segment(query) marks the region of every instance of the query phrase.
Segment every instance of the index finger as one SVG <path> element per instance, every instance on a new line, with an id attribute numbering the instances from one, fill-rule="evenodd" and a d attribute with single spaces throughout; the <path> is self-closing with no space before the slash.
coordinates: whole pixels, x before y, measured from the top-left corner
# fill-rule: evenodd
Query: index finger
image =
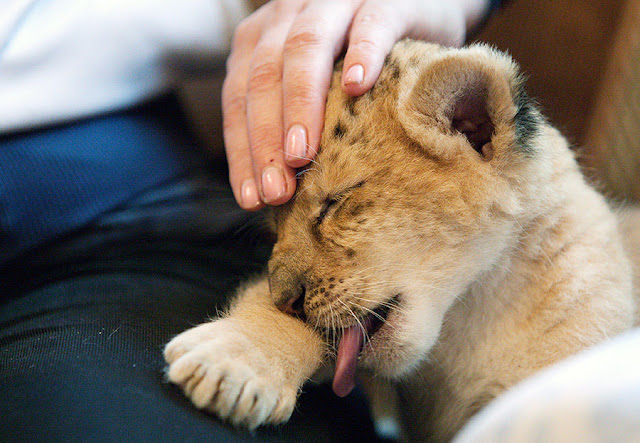
<path id="1" fill-rule="evenodd" d="M 309 3 L 296 20 L 292 26 L 285 44 L 283 74 L 283 121 L 285 129 L 285 160 L 291 167 L 299 167 L 308 163 L 316 154 L 324 121 L 325 103 L 333 71 L 334 60 L 341 51 L 356 7 L 356 2 L 339 0 L 317 0 Z"/>

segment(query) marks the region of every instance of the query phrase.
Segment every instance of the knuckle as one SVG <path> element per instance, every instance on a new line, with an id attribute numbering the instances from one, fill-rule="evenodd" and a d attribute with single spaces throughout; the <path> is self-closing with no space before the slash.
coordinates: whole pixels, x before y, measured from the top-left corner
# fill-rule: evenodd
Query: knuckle
<path id="1" fill-rule="evenodd" d="M 378 54 L 383 50 L 379 43 L 373 40 L 366 38 L 360 38 L 349 43 L 349 47 L 347 51 L 347 59 L 351 61 L 355 59 L 362 60 L 370 60 L 375 59 L 377 54 Z"/>
<path id="2" fill-rule="evenodd" d="M 259 57 L 259 62 L 254 65 L 250 72 L 247 85 L 249 94 L 262 92 L 271 89 L 273 85 L 280 82 L 282 78 L 282 64 L 271 57 Z"/>
<path id="3" fill-rule="evenodd" d="M 284 47 L 285 54 L 295 52 L 306 52 L 314 50 L 325 44 L 326 40 L 320 32 L 317 26 L 307 25 L 302 26 L 297 26 L 293 28 L 287 36 Z"/>
<path id="4" fill-rule="evenodd" d="M 225 86 L 223 86 L 222 97 L 222 106 L 224 114 L 246 114 L 246 98 L 244 95 L 235 93 L 231 91 L 230 86 L 226 86 L 227 84 L 225 81 Z"/>
<path id="5" fill-rule="evenodd" d="M 260 123 L 251 128 L 250 135 L 252 151 L 259 155 L 263 154 L 268 155 L 274 148 L 274 146 L 278 146 L 278 143 L 282 137 L 282 128 L 276 124 L 268 123 Z"/>
<path id="6" fill-rule="evenodd" d="M 387 12 L 379 11 L 370 11 L 357 19 L 355 25 L 359 27 L 374 28 L 387 28 L 391 26 L 391 22 L 389 14 Z"/>
<path id="7" fill-rule="evenodd" d="M 302 80 L 297 82 L 293 81 L 291 82 L 296 86 L 291 89 L 295 92 L 288 96 L 285 105 L 288 110 L 293 109 L 297 110 L 311 107 L 316 105 L 319 103 L 324 101 L 321 93 L 314 84 Z"/>
<path id="8" fill-rule="evenodd" d="M 256 29 L 256 25 L 251 15 L 241 21 L 237 26 L 233 35 L 232 40 L 232 44 L 231 46 L 233 52 L 244 46 L 249 42 L 253 35 Z"/>
<path id="9" fill-rule="evenodd" d="M 350 51 L 354 51 L 365 54 L 370 54 L 375 52 L 379 50 L 380 48 L 378 43 L 370 39 L 366 38 L 360 38 L 350 43 L 349 48 Z"/>

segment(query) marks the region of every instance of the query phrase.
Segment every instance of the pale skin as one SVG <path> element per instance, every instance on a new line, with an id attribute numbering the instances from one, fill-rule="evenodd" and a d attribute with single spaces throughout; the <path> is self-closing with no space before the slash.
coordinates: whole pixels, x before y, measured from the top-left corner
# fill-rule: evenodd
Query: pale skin
<path id="1" fill-rule="evenodd" d="M 335 60 L 346 49 L 342 79 L 342 89 L 351 96 L 362 95 L 373 86 L 394 43 L 405 37 L 432 41 L 451 46 L 461 46 L 468 31 L 478 24 L 488 7 L 488 0 L 277 0 L 272 0 L 244 20 L 236 30 L 227 64 L 227 76 L 224 83 L 222 100 L 225 143 L 230 172 L 230 181 L 237 201 L 243 209 L 256 210 L 267 205 L 279 205 L 288 201 L 296 189 L 295 170 L 311 162 L 317 151 L 324 118 L 324 107 Z"/>

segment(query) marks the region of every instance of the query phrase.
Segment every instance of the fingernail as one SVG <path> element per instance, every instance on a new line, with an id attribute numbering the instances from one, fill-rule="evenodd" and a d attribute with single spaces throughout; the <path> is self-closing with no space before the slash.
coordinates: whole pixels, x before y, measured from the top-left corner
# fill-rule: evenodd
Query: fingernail
<path id="1" fill-rule="evenodd" d="M 344 84 L 346 85 L 355 84 L 359 85 L 363 83 L 364 79 L 364 70 L 363 65 L 357 64 L 350 67 L 347 72 L 344 79 Z"/>
<path id="2" fill-rule="evenodd" d="M 257 207 L 261 202 L 258 193 L 257 187 L 255 181 L 251 178 L 245 179 L 241 186 L 241 197 L 242 207 L 246 209 L 251 209 Z"/>
<path id="3" fill-rule="evenodd" d="M 267 166 L 262 173 L 262 190 L 263 200 L 267 203 L 275 201 L 282 197 L 286 193 L 284 175 L 281 169 L 275 166 Z"/>
<path id="4" fill-rule="evenodd" d="M 295 159 L 305 159 L 307 156 L 307 141 L 306 130 L 302 125 L 296 124 L 291 127 L 288 132 L 285 147 L 285 153 Z"/>

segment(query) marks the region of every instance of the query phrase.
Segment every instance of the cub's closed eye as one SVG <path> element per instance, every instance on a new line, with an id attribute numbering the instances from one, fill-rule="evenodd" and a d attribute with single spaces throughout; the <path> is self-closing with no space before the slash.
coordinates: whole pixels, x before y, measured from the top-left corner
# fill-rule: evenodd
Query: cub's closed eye
<path id="1" fill-rule="evenodd" d="M 336 197 L 331 197 L 325 201 L 321 210 L 319 214 L 316 219 L 316 223 L 320 224 L 324 220 L 326 216 L 332 208 L 334 208 L 339 201 L 341 200 Z"/>
<path id="2" fill-rule="evenodd" d="M 321 224 L 328 214 L 333 210 L 337 208 L 339 203 L 341 203 L 345 200 L 350 196 L 351 192 L 360 187 L 364 184 L 364 181 L 361 181 L 356 184 L 334 195 L 329 197 L 325 200 L 323 205 L 316 219 L 316 224 Z"/>

